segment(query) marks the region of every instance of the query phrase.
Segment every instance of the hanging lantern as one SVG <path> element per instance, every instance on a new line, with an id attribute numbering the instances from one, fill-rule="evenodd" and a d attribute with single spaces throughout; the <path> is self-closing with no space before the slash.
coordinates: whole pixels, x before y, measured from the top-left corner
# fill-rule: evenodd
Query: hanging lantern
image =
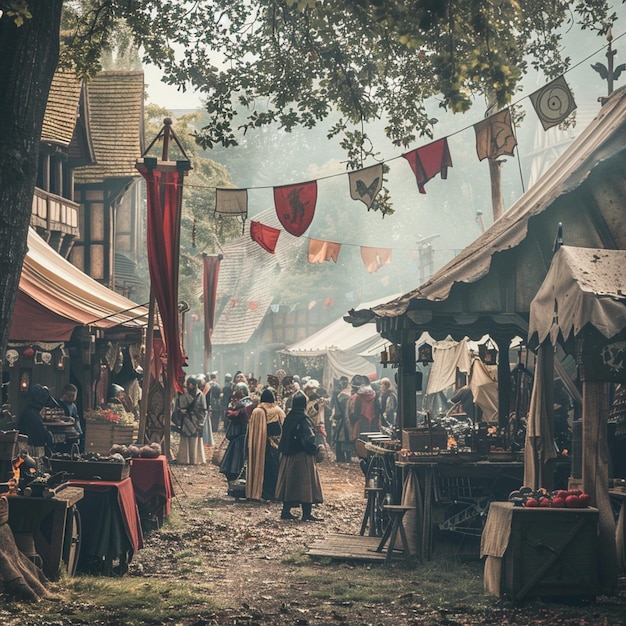
<path id="1" fill-rule="evenodd" d="M 24 371 L 21 373 L 19 386 L 20 392 L 25 393 L 29 391 L 30 385 L 30 375 L 28 371 Z"/>
<path id="2" fill-rule="evenodd" d="M 417 360 L 424 365 L 434 362 L 432 346 L 426 342 L 420 346 L 419 345 L 418 352 L 418 356 Z"/>
<path id="3" fill-rule="evenodd" d="M 387 367 L 389 360 L 389 356 L 387 350 L 388 349 L 384 349 L 380 354 L 381 359 L 380 362 L 383 366 L 385 368 Z"/>
<path id="4" fill-rule="evenodd" d="M 487 339 L 487 341 L 483 344 L 479 345 L 479 356 L 485 365 L 496 365 L 498 352 L 497 348 L 491 339 Z"/>

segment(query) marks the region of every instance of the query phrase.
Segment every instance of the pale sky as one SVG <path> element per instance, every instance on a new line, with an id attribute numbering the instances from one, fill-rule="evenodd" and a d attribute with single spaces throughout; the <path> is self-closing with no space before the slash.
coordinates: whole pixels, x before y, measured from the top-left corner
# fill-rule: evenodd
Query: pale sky
<path id="1" fill-rule="evenodd" d="M 174 87 L 161 82 L 162 71 L 153 65 L 145 65 L 144 70 L 146 89 L 148 93 L 148 102 L 172 110 L 201 108 L 202 104 L 197 93 L 190 89 L 185 92 L 179 91 Z"/>

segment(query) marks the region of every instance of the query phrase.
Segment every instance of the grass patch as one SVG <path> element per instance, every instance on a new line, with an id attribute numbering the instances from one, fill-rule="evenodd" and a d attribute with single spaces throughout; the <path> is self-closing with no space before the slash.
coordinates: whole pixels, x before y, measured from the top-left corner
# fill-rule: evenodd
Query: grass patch
<path id="1" fill-rule="evenodd" d="M 300 561 L 292 561 L 293 565 L 302 565 L 294 570 L 294 575 L 307 583 L 307 588 L 311 595 L 325 601 L 345 603 L 361 603 L 383 604 L 396 603 L 407 605 L 417 603 L 426 608 L 439 609 L 451 608 L 484 598 L 483 593 L 482 564 L 478 563 L 464 564 L 441 559 L 423 564 L 414 569 L 407 569 L 401 566 L 362 565 L 332 564 L 332 576 L 329 576 L 329 569 L 323 561 L 319 565 L 304 564 Z"/>
<path id="2" fill-rule="evenodd" d="M 164 623 L 201 615 L 209 615 L 219 607 L 210 598 L 212 591 L 210 586 L 188 582 L 170 581 L 145 581 L 129 578 L 112 579 L 99 577 L 80 576 L 63 580 L 51 590 L 63 599 L 59 601 L 44 601 L 35 607 L 23 607 L 24 614 L 29 614 L 33 624 L 50 623 L 66 623 L 81 624 L 105 623 L 111 626 L 135 626 Z"/>

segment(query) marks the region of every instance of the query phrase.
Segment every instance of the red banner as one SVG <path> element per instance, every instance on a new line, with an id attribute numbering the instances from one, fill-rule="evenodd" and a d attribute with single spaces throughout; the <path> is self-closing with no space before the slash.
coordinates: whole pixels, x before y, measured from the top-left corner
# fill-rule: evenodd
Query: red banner
<path id="1" fill-rule="evenodd" d="M 250 226 L 250 233 L 251 239 L 258 243 L 263 249 L 274 255 L 277 242 L 280 234 L 280 230 L 267 226 L 255 221 L 251 221 Z"/>
<path id="2" fill-rule="evenodd" d="M 212 349 L 212 345 L 211 340 L 214 327 L 214 322 L 217 293 L 217 287 L 219 276 L 219 272 L 222 255 L 205 255 L 203 259 L 204 270 L 203 281 L 204 313 L 204 334 L 205 356 L 207 360 L 211 357 Z"/>
<path id="3" fill-rule="evenodd" d="M 302 235 L 309 227 L 314 217 L 317 195 L 317 181 L 303 183 L 273 188 L 274 194 L 275 207 L 278 219 L 288 233 L 298 237 Z"/>
<path id="4" fill-rule="evenodd" d="M 178 286 L 180 231 L 179 225 L 182 196 L 182 187 L 184 172 L 177 169 L 159 169 L 158 165 L 153 169 L 137 163 L 137 168 L 145 179 L 147 186 L 147 250 L 149 271 L 152 291 L 156 300 L 163 327 L 163 338 L 167 352 L 166 370 L 168 379 L 172 382 L 177 391 L 184 392 L 180 382 L 185 375 L 182 367 L 186 360 L 181 344 L 179 325 L 178 294 Z"/>

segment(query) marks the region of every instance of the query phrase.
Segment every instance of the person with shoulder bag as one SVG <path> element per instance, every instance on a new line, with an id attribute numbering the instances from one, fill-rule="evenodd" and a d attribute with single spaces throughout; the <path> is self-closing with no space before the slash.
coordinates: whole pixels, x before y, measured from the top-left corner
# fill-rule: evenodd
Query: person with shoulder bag
<path id="1" fill-rule="evenodd" d="M 198 380 L 192 376 L 187 379 L 185 393 L 178 395 L 175 411 L 176 418 L 180 432 L 180 443 L 177 458 L 178 463 L 191 465 L 204 464 L 206 460 L 202 438 L 203 429 L 207 415 L 207 408 L 205 398 L 198 386 Z"/>
<path id="2" fill-rule="evenodd" d="M 319 475 L 316 464 L 316 457 L 318 450 L 314 425 L 306 414 L 307 398 L 302 392 L 297 392 L 293 397 L 292 408 L 287 416 L 283 425 L 283 431 L 279 446 L 280 458 L 280 465 L 276 490 L 276 499 L 283 502 L 281 519 L 292 520 L 299 519 L 290 512 L 293 507 L 300 505 L 302 509 L 302 521 L 322 521 L 322 519 L 312 515 L 312 505 L 323 503 L 323 495 Z"/>

